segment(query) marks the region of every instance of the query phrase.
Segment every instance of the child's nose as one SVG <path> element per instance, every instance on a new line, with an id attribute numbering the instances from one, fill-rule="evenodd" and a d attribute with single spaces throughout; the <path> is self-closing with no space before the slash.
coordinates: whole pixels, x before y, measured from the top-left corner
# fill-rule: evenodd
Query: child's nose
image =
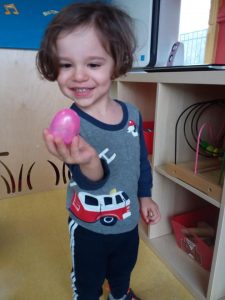
<path id="1" fill-rule="evenodd" d="M 88 79 L 88 75 L 85 69 L 86 68 L 78 67 L 80 68 L 76 68 L 74 71 L 73 76 L 73 80 L 80 82 L 82 81 L 86 81 Z"/>

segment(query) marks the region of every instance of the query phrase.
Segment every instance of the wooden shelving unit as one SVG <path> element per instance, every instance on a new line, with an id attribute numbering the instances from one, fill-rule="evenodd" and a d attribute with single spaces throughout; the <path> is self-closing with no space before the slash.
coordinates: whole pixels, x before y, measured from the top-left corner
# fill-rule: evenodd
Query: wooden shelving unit
<path id="1" fill-rule="evenodd" d="M 144 121 L 155 121 L 154 132 L 154 146 L 152 159 L 153 179 L 153 199 L 160 205 L 162 220 L 156 225 L 149 227 L 140 226 L 142 237 L 174 274 L 189 290 L 197 300 L 217 300 L 225 299 L 225 287 L 224 283 L 225 273 L 225 195 L 224 184 L 220 186 L 210 180 L 210 176 L 206 176 L 211 188 L 201 188 L 193 181 L 181 176 L 174 165 L 174 130 L 176 121 L 181 112 L 188 106 L 197 102 L 215 99 L 225 99 L 225 71 L 201 71 L 189 72 L 131 73 L 114 83 L 114 94 L 120 99 L 134 103 L 138 106 L 142 114 Z M 174 215 L 194 209 L 205 204 L 209 204 L 218 208 L 219 216 L 211 270 L 207 271 L 185 253 L 177 246 L 170 222 L 170 218 Z M 194 154 L 180 132 L 177 153 L 179 165 L 190 161 L 194 161 Z"/>

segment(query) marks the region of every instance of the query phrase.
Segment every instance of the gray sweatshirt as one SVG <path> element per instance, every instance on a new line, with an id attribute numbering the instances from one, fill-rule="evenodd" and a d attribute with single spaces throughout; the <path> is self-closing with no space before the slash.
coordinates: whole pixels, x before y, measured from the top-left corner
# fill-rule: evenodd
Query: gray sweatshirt
<path id="1" fill-rule="evenodd" d="M 98 233 L 107 234 L 116 234 L 131 231 L 138 224 L 139 218 L 139 197 L 144 197 L 151 196 L 152 178 L 150 165 L 147 157 L 147 153 L 143 136 L 141 116 L 136 107 L 131 104 L 115 100 L 121 105 L 123 112 L 123 119 L 119 124 L 111 125 L 100 122 L 82 111 L 74 104 L 70 107 L 75 110 L 80 117 L 81 126 L 80 135 L 91 145 L 95 148 L 98 153 L 101 160 L 104 171 L 104 176 L 101 180 L 94 182 L 90 180 L 82 174 L 78 165 L 68 165 L 71 172 L 72 178 L 67 190 L 67 208 L 70 213 L 70 217 L 74 219 L 79 225 L 87 229 Z"/>

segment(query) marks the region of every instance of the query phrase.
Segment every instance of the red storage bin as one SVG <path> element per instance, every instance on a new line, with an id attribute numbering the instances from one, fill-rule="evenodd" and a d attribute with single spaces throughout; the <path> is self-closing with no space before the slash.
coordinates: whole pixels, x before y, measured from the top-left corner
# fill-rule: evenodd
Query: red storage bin
<path id="1" fill-rule="evenodd" d="M 144 123 L 143 121 L 143 126 L 144 138 L 148 154 L 152 154 L 153 152 L 153 146 L 154 130 L 154 121 L 145 121 Z"/>
<path id="2" fill-rule="evenodd" d="M 211 226 L 216 232 L 219 211 L 216 207 L 212 206 L 206 206 L 197 210 L 178 215 L 172 217 L 171 220 L 172 227 L 174 232 L 177 244 L 180 248 L 184 251 L 192 258 L 198 262 L 201 266 L 207 270 L 210 270 L 212 261 L 213 253 L 213 245 L 209 245 L 199 236 L 195 234 L 187 235 L 185 233 L 186 229 L 196 227 L 199 222 L 204 222 Z"/>

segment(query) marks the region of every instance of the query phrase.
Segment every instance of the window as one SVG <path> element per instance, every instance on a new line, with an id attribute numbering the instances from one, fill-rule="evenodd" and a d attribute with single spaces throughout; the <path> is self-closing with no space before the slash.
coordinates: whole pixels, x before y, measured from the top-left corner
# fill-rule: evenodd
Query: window
<path id="1" fill-rule="evenodd" d="M 122 197 L 120 195 L 116 195 L 115 199 L 116 197 L 116 203 L 118 204 L 123 202 Z"/>
<path id="2" fill-rule="evenodd" d="M 98 206 L 99 204 L 97 199 L 91 196 L 87 195 L 85 197 L 85 204 L 93 206 Z"/>
<path id="3" fill-rule="evenodd" d="M 112 205 L 112 197 L 104 197 L 105 206 L 106 205 Z"/>
<path id="4" fill-rule="evenodd" d="M 210 10 L 211 0 L 181 0 L 180 22 L 179 31 L 179 41 L 183 43 L 184 47 L 184 65 L 196 65 L 205 63 L 205 53 L 207 37 L 208 29 L 208 23 Z"/>

